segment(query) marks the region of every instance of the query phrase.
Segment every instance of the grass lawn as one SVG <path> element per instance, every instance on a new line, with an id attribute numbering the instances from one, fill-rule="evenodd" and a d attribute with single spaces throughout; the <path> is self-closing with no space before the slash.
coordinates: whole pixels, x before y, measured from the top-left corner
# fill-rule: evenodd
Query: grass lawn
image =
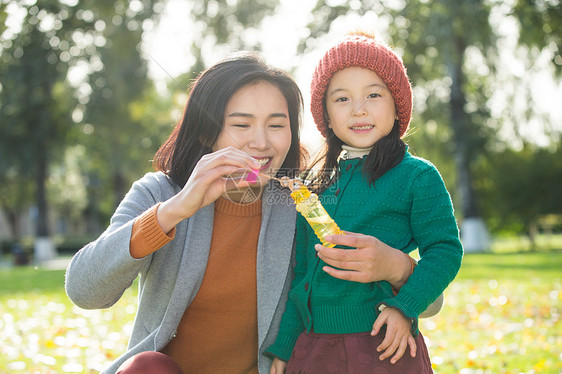
<path id="1" fill-rule="evenodd" d="M 420 321 L 420 329 L 427 338 L 428 346 L 436 373 L 460 373 L 464 374 L 493 373 L 562 373 L 562 321 L 559 316 L 562 311 L 562 251 L 549 251 L 496 254 L 469 254 L 465 256 L 461 270 L 457 278 L 445 292 L 445 307 L 436 317 Z"/>
<path id="2" fill-rule="evenodd" d="M 513 373 L 562 373 L 562 264 L 562 251 L 526 252 L 517 253 L 466 254 L 460 274 L 445 293 L 445 306 L 437 316 L 420 321 L 420 328 L 426 339 L 436 373 L 484 374 Z M 64 271 L 24 267 L 0 270 L 0 373 L 94 373 L 100 370 L 125 350 L 136 309 L 136 289 L 128 290 L 117 305 L 107 310 L 86 311 L 73 306 L 64 293 Z"/>

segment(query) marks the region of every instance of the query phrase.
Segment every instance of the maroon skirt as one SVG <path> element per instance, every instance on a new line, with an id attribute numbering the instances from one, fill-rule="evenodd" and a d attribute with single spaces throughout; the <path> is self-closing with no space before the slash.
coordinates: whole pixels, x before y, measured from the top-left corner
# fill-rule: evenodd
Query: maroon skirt
<path id="1" fill-rule="evenodd" d="M 390 363 L 391 356 L 382 361 L 378 357 L 384 352 L 377 352 L 376 348 L 381 344 L 384 338 L 384 332 L 382 328 L 377 336 L 371 336 L 369 332 L 350 334 L 336 334 L 302 333 L 299 337 L 287 366 L 286 374 L 346 374 L 385 374 L 396 373 L 405 374 L 409 373 L 416 374 L 433 373 L 427 348 L 421 333 L 415 338 L 416 346 L 416 357 L 411 358 L 408 347 L 402 357 L 394 364 Z"/>

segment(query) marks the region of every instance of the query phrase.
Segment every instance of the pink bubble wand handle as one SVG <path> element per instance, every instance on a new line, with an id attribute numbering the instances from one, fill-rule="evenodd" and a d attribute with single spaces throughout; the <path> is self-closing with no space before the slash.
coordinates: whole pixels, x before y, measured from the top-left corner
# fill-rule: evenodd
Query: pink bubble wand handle
<path id="1" fill-rule="evenodd" d="M 257 182 L 258 175 L 260 174 L 259 171 L 259 169 L 252 169 L 252 171 L 246 176 L 245 181 L 247 181 L 253 184 Z"/>

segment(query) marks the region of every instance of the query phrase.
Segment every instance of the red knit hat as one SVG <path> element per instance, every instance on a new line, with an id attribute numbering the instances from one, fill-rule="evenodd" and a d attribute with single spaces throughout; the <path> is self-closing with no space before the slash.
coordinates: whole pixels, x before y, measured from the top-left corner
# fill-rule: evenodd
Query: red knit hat
<path id="1" fill-rule="evenodd" d="M 328 127 L 324 115 L 324 97 L 331 78 L 336 72 L 349 67 L 361 67 L 374 71 L 383 81 L 390 91 L 394 101 L 399 121 L 400 131 L 400 138 L 404 135 L 408 128 L 411 118 L 413 100 L 412 89 L 402 59 L 386 45 L 376 40 L 373 36 L 362 33 L 355 33 L 349 35 L 338 44 L 328 50 L 316 67 L 313 76 L 311 86 L 311 109 L 314 121 L 322 135 L 326 137 L 328 133 Z"/>

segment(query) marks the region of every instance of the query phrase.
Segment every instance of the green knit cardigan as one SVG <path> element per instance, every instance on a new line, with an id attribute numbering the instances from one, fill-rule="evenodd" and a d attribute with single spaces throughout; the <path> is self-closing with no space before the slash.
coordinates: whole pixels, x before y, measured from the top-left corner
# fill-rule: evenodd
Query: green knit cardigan
<path id="1" fill-rule="evenodd" d="M 295 276 L 276 342 L 264 353 L 288 361 L 298 336 L 305 331 L 320 333 L 340 334 L 370 331 L 382 305 L 398 309 L 404 316 L 412 321 L 412 334 L 418 334 L 417 318 L 445 289 L 458 273 L 463 255 L 463 251 L 451 200 L 439 172 L 429 161 L 413 156 L 406 152 L 401 162 L 370 185 L 363 175 L 364 158 L 341 160 L 339 164 L 340 175 L 337 181 L 321 194 L 320 199 L 329 214 L 343 230 L 373 236 L 392 247 L 407 253 L 419 249 L 420 261 L 406 283 L 395 296 L 388 282 L 361 283 L 342 280 L 330 276 L 321 269 L 326 264 L 318 258 L 313 245 L 320 242 L 302 215 L 297 220 Z"/>

